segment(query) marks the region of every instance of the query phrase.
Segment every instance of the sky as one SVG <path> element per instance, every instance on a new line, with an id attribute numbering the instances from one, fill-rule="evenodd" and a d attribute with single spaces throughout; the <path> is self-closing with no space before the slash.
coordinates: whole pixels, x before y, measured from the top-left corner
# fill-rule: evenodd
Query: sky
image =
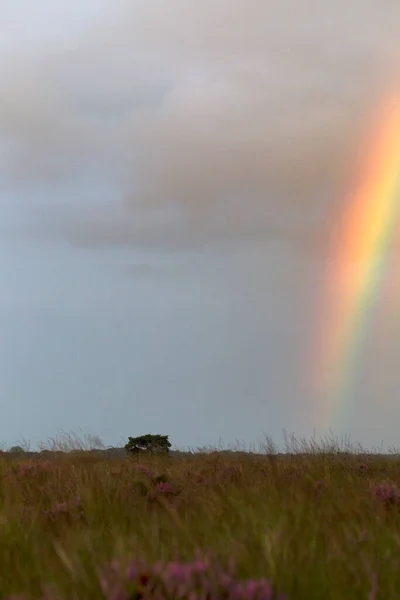
<path id="1" fill-rule="evenodd" d="M 400 83 L 399 2 L 371 0 L 325 0 L 202 0 L 58 0 L 0 0 L 0 325 L 0 389 L 3 407 L 0 441 L 10 446 L 23 437 L 34 445 L 64 430 L 98 435 L 110 446 L 142 433 L 168 433 L 173 446 L 258 445 L 267 434 L 280 444 L 283 430 L 301 437 L 348 436 L 365 446 L 398 446 L 400 420 L 398 359 L 400 348 L 400 284 L 396 246 L 390 253 L 377 302 L 363 345 L 353 393 L 346 405 L 333 408 L 312 382 L 314 338 L 329 326 L 320 317 L 324 280 L 336 277 L 328 260 L 331 240 L 337 233 L 338 219 L 358 176 L 365 143 L 379 102 Z"/>

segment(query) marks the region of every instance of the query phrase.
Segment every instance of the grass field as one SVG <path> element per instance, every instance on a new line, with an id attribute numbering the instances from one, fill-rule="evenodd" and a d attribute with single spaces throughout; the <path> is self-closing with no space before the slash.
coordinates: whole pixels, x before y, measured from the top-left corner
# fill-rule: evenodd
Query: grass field
<path id="1" fill-rule="evenodd" d="M 289 600 L 346 599 L 400 599 L 400 490 L 400 459 L 313 448 L 277 456 L 271 449 L 266 454 L 203 452 L 171 457 L 152 457 L 105 459 L 86 453 L 65 454 L 50 460 L 16 457 L 3 453 L 0 463 L 0 598 L 19 598 L 136 600 L 151 598 L 266 600 L 281 597 Z"/>

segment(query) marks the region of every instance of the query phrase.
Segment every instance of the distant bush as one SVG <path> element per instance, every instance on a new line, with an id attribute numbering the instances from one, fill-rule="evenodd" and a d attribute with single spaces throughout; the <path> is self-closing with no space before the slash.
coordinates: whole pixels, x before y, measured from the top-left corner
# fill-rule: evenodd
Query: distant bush
<path id="1" fill-rule="evenodd" d="M 24 450 L 21 446 L 15 445 L 17 446 L 12 446 L 9 450 L 10 453 L 23 453 L 24 451 Z"/>
<path id="2" fill-rule="evenodd" d="M 125 447 L 126 453 L 133 455 L 144 452 L 153 454 L 168 454 L 171 445 L 168 435 L 164 436 L 159 434 L 154 435 L 150 434 L 146 434 L 135 438 L 131 437 L 128 438 L 129 440 Z"/>

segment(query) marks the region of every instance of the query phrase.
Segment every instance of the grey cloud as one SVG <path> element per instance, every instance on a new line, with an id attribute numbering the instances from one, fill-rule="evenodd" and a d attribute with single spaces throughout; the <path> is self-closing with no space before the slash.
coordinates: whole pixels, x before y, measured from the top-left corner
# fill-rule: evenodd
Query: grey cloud
<path id="1" fill-rule="evenodd" d="M 54 186 L 54 201 L 46 227 L 78 244 L 130 244 L 181 247 L 278 235 L 307 244 L 320 243 L 318 229 L 327 230 L 334 205 L 341 201 L 353 178 L 354 157 L 359 155 L 375 109 L 384 94 L 399 82 L 400 52 L 397 45 L 400 4 L 360 0 L 317 3 L 306 0 L 215 0 L 196 3 L 155 1 L 114 3 L 102 22 L 96 21 L 81 37 L 42 53 L 7 55 L 0 64 L 0 137 L 5 145 L 0 172 L 16 186 Z M 92 210 L 85 209 L 85 194 L 82 190 L 82 206 L 71 209 L 57 207 L 57 185 L 75 181 L 84 175 L 103 178 L 115 187 L 115 202 Z"/>
<path id="2" fill-rule="evenodd" d="M 136 280 L 149 279 L 157 278 L 155 279 L 174 279 L 188 273 L 184 268 L 176 266 L 155 264 L 138 263 L 129 265 L 124 272 Z"/>

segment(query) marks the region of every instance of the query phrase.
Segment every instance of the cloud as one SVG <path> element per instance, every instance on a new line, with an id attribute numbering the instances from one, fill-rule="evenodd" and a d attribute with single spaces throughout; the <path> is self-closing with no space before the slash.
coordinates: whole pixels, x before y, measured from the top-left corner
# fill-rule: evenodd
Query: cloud
<path id="1" fill-rule="evenodd" d="M 192 274 L 193 270 L 181 265 L 173 265 L 140 263 L 131 264 L 123 270 L 129 275 L 134 280 L 155 280 L 153 279 L 162 280 L 172 280 L 176 281 L 179 279 L 185 279 L 185 276 Z"/>
<path id="2" fill-rule="evenodd" d="M 323 243 L 320 231 L 329 231 L 333 212 L 352 182 L 375 111 L 382 97 L 400 83 L 400 55 L 396 25 L 400 19 L 400 4 L 390 1 L 383 10 L 378 2 L 335 0 L 316 5 L 309 0 L 208 0 L 198 3 L 181 0 L 125 2 L 121 0 L 85 29 L 69 39 L 48 41 L 45 50 L 7 52 L 0 63 L 0 175 L 11 185 L 32 190 L 51 189 L 53 198 L 43 222 L 48 234 L 67 237 L 72 243 L 177 247 L 280 236 L 306 244 Z M 113 191 L 113 200 L 105 203 L 98 190 L 99 182 Z M 59 187 L 69 187 L 76 200 L 60 200 Z M 97 182 L 97 200 L 91 200 L 88 182 Z"/>

